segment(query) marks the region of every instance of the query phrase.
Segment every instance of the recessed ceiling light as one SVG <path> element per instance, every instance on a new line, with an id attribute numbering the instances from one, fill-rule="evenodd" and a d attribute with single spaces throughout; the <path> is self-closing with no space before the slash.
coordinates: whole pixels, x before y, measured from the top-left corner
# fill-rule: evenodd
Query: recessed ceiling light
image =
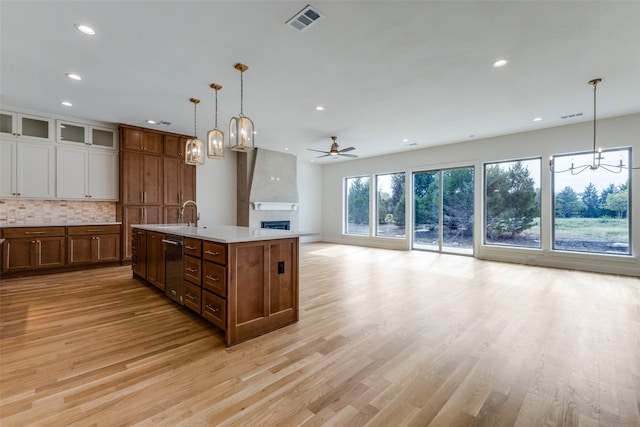
<path id="1" fill-rule="evenodd" d="M 534 122 L 538 122 L 543 120 L 542 119 L 541 117 L 537 117 L 533 119 Z"/>
<path id="2" fill-rule="evenodd" d="M 95 30 L 92 28 L 88 26 L 81 24 L 75 24 L 75 28 L 79 31 L 87 35 L 95 35 Z"/>
<path id="3" fill-rule="evenodd" d="M 290 149 L 287 147 L 285 147 L 284 150 L 287 151 Z"/>
<path id="4" fill-rule="evenodd" d="M 493 67 L 498 68 L 505 66 L 508 62 L 506 59 L 502 59 L 498 60 L 493 63 Z"/>
<path id="5" fill-rule="evenodd" d="M 323 111 L 324 109 L 324 107 L 319 105 L 315 107 L 315 110 L 318 111 Z"/>
<path id="6" fill-rule="evenodd" d="M 63 101 L 62 100 L 61 105 L 68 107 L 71 107 L 72 105 L 72 103 L 68 101 Z"/>
<path id="7" fill-rule="evenodd" d="M 82 80 L 81 76 L 78 75 L 73 73 L 66 73 L 65 75 L 69 78 L 73 80 L 79 81 Z"/>
<path id="8" fill-rule="evenodd" d="M 152 120 L 146 120 L 146 123 L 151 124 L 156 124 L 156 121 Z"/>
<path id="9" fill-rule="evenodd" d="M 402 142 L 408 142 L 409 140 L 405 138 L 405 139 L 402 140 Z"/>

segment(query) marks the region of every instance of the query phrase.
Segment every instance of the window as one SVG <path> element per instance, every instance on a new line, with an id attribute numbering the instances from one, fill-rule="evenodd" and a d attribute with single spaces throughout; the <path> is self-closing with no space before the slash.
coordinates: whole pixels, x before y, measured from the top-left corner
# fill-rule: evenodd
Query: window
<path id="1" fill-rule="evenodd" d="M 618 173 L 613 173 L 601 167 L 594 170 L 589 168 L 574 176 L 569 169 L 574 165 L 591 165 L 593 161 L 593 153 L 587 154 L 571 154 L 554 157 L 554 170 L 567 172 L 553 174 L 553 204 L 554 208 L 553 249 L 595 253 L 630 254 L 630 236 L 629 185 L 631 171 L 623 169 Z M 630 165 L 630 149 L 603 150 L 601 162 L 614 165 L 621 162 Z"/>
<path id="2" fill-rule="evenodd" d="M 346 209 L 345 234 L 369 235 L 369 177 L 351 177 L 345 179 Z"/>
<path id="3" fill-rule="evenodd" d="M 376 175 L 377 208 L 376 235 L 387 237 L 405 238 L 405 173 L 391 173 L 393 174 Z"/>
<path id="4" fill-rule="evenodd" d="M 413 176 L 414 188 L 414 231 L 413 248 L 465 254 L 473 254 L 474 179 L 474 168 L 457 168 L 438 171 L 415 172 Z"/>
<path id="5" fill-rule="evenodd" d="M 485 180 L 485 244 L 540 248 L 540 185 L 541 159 L 533 159 L 485 164 L 484 176 Z"/>

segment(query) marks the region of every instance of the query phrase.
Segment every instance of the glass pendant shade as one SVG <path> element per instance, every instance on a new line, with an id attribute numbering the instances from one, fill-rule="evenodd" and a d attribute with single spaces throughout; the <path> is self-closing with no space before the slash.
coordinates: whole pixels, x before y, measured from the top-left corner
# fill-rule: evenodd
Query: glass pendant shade
<path id="1" fill-rule="evenodd" d="M 211 159 L 224 159 L 224 133 L 217 129 L 210 130 L 207 135 L 207 157 Z"/>
<path id="2" fill-rule="evenodd" d="M 187 140 L 185 148 L 185 163 L 191 165 L 197 165 L 195 166 L 203 165 L 205 161 L 205 150 L 204 143 L 196 137 Z"/>
<path id="3" fill-rule="evenodd" d="M 229 133 L 230 149 L 236 151 L 246 152 L 254 149 L 254 129 L 253 122 L 247 117 L 241 116 L 239 117 L 232 117 L 229 127 Z"/>
<path id="4" fill-rule="evenodd" d="M 215 90 L 215 123 L 214 128 L 207 133 L 207 157 L 211 159 L 224 159 L 224 133 L 218 129 L 218 92 L 223 86 L 213 83 L 209 86 Z"/>
<path id="5" fill-rule="evenodd" d="M 233 67 L 240 72 L 240 90 L 240 113 L 238 117 L 232 117 L 229 124 L 229 148 L 234 151 L 246 152 L 255 149 L 254 138 L 255 135 L 253 121 L 243 114 L 243 72 L 249 69 L 245 64 L 238 63 Z"/>
<path id="6" fill-rule="evenodd" d="M 201 100 L 194 98 L 190 98 L 190 102 L 194 103 L 194 136 L 186 141 L 185 148 L 185 163 L 191 165 L 203 165 L 205 161 L 205 147 L 202 141 L 197 138 L 197 105 Z"/>

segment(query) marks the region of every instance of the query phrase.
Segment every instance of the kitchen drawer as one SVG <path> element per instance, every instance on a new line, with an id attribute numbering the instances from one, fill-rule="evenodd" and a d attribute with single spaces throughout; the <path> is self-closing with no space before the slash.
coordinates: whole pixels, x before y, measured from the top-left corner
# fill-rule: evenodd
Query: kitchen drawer
<path id="1" fill-rule="evenodd" d="M 94 226 L 88 225 L 86 226 L 71 226 L 67 228 L 68 235 L 89 235 L 112 234 L 120 234 L 120 225 L 106 225 L 102 226 L 96 225 Z"/>
<path id="2" fill-rule="evenodd" d="M 226 325 L 226 307 L 225 300 L 210 292 L 203 290 L 202 293 L 202 315 L 203 317 L 222 329 L 225 329 Z"/>
<path id="3" fill-rule="evenodd" d="M 52 237 L 65 236 L 65 227 L 55 227 L 30 227 L 4 228 L 4 238 L 25 238 L 48 237 Z"/>
<path id="4" fill-rule="evenodd" d="M 203 265 L 203 273 L 202 284 L 203 288 L 213 292 L 222 297 L 226 297 L 226 267 L 211 262 L 205 261 Z"/>
<path id="5" fill-rule="evenodd" d="M 194 257 L 201 258 L 202 241 L 197 239 L 189 238 L 184 238 L 184 243 L 183 250 L 185 255 L 189 255 Z"/>
<path id="6" fill-rule="evenodd" d="M 203 259 L 208 261 L 212 261 L 221 264 L 226 265 L 226 259 L 227 253 L 226 246 L 224 245 L 205 241 L 203 244 Z"/>
<path id="7" fill-rule="evenodd" d="M 189 256 L 183 256 L 183 279 L 187 280 L 196 285 L 201 286 L 201 259 Z"/>
<path id="8" fill-rule="evenodd" d="M 190 283 L 185 281 L 184 284 L 184 305 L 199 314 L 201 313 L 201 288 Z"/>

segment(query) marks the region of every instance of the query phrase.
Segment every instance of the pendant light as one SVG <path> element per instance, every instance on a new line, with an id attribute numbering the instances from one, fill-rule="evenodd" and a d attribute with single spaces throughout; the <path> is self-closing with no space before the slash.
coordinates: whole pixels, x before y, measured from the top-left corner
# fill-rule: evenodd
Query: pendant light
<path id="1" fill-rule="evenodd" d="M 196 98 L 191 98 L 188 100 L 194 104 L 194 137 L 186 141 L 185 150 L 185 163 L 191 165 L 203 165 L 205 160 L 205 148 L 203 142 L 197 138 L 197 104 L 200 103 L 200 100 Z"/>
<path id="2" fill-rule="evenodd" d="M 245 152 L 255 149 L 254 140 L 254 126 L 252 120 L 243 115 L 243 72 L 249 68 L 246 65 L 239 63 L 233 67 L 240 72 L 241 79 L 240 106 L 240 113 L 238 117 L 232 117 L 229 126 L 229 145 L 231 150 Z"/>
<path id="3" fill-rule="evenodd" d="M 549 162 L 549 168 L 552 173 L 560 173 L 569 172 L 573 175 L 577 175 L 587 170 L 596 171 L 594 170 L 602 169 L 612 173 L 620 173 L 624 170 L 638 170 L 640 167 L 633 167 L 625 165 L 621 156 L 618 164 L 608 163 L 604 163 L 603 151 L 601 147 L 596 148 L 596 98 L 597 86 L 602 80 L 600 77 L 592 80 L 587 83 L 593 86 L 593 137 L 592 158 L 592 162 L 589 164 L 574 165 L 573 158 L 569 168 L 562 170 L 556 170 L 553 156 L 550 157 Z"/>
<path id="4" fill-rule="evenodd" d="M 215 90 L 215 128 L 207 132 L 207 157 L 211 159 L 224 159 L 224 133 L 218 129 L 218 92 L 223 86 L 214 83 L 209 86 Z"/>

